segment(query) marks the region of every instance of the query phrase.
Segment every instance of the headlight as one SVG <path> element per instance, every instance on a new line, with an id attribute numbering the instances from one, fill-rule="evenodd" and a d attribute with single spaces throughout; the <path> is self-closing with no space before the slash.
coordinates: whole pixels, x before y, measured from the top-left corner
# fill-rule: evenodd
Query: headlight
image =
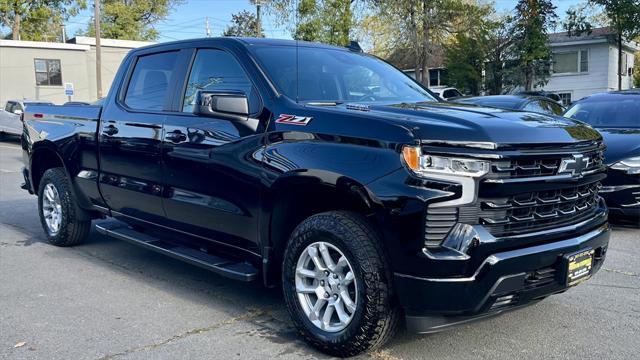
<path id="1" fill-rule="evenodd" d="M 459 176 L 471 177 L 475 178 L 480 177 L 488 173 L 490 164 L 486 161 L 471 159 L 425 154 L 422 154 L 420 147 L 416 146 L 405 146 L 402 152 L 403 158 L 405 163 L 411 170 L 419 175 L 427 176 L 431 174 L 437 174 Z"/>
<path id="2" fill-rule="evenodd" d="M 627 159 L 622 160 L 612 165 L 611 168 L 613 169 L 626 171 L 629 174 L 640 174 L 640 157 L 632 157 Z"/>

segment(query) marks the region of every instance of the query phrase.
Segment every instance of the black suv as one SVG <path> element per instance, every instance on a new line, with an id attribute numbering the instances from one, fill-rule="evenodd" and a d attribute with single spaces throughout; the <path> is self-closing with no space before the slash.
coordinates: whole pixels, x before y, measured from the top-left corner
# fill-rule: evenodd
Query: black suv
<path id="1" fill-rule="evenodd" d="M 600 134 L 584 123 L 545 115 L 439 102 L 427 89 L 387 63 L 358 51 L 309 43 L 281 40 L 220 38 L 173 42 L 132 50 L 124 61 L 103 104 L 87 106 L 32 106 L 24 115 L 25 189 L 38 195 L 40 219 L 51 244 L 62 246 L 78 245 L 88 235 L 92 219 L 109 218 L 95 223 L 98 231 L 242 281 L 261 281 L 267 286 L 280 286 L 295 326 L 310 343 L 325 352 L 340 356 L 354 355 L 384 343 L 393 334 L 403 315 L 411 331 L 430 332 L 531 304 L 589 278 L 603 264 L 609 237 L 607 210 L 597 191 L 605 175 Z"/>

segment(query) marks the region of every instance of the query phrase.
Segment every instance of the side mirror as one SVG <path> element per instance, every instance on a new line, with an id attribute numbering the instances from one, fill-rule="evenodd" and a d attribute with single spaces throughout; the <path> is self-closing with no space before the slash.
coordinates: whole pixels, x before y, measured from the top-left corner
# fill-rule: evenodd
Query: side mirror
<path id="1" fill-rule="evenodd" d="M 226 118 L 233 120 L 247 120 L 249 113 L 249 104 L 247 96 L 244 92 L 238 91 L 199 91 L 196 106 L 194 106 L 194 114 L 202 116 Z"/>
<path id="2" fill-rule="evenodd" d="M 14 109 L 12 112 L 17 115 L 22 115 L 23 113 L 23 111 L 19 109 Z"/>

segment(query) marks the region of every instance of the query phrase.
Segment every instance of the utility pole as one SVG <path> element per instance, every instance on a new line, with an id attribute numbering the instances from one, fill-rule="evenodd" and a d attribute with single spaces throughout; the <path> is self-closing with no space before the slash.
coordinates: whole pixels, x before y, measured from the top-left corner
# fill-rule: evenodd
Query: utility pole
<path id="1" fill-rule="evenodd" d="M 205 33 L 206 37 L 211 37 L 211 30 L 208 16 L 206 17 L 205 18 Z"/>
<path id="2" fill-rule="evenodd" d="M 100 0 L 94 0 L 94 14 L 95 24 L 96 58 L 96 75 L 97 97 L 98 99 L 102 98 L 102 89 L 101 66 L 101 57 L 100 28 Z"/>
<path id="3" fill-rule="evenodd" d="M 256 24 L 255 35 L 256 37 L 260 37 L 261 31 L 261 0 L 257 0 L 255 1 L 256 7 Z"/>
<path id="4" fill-rule="evenodd" d="M 66 43 L 66 31 L 65 26 L 63 23 L 61 26 L 62 35 L 61 40 L 62 38 L 62 43 Z"/>

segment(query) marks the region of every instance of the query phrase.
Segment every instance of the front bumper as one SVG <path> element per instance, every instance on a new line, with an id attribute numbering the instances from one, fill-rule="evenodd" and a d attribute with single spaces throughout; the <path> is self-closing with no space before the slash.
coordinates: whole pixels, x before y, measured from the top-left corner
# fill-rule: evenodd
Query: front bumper
<path id="1" fill-rule="evenodd" d="M 427 278 L 395 273 L 394 277 L 398 298 L 406 313 L 408 330 L 415 332 L 424 333 L 441 331 L 455 325 L 497 314 L 533 303 L 552 294 L 565 291 L 568 287 L 565 281 L 566 273 L 564 255 L 587 249 L 594 249 L 593 274 L 600 269 L 605 257 L 610 234 L 609 224 L 605 224 L 578 236 L 550 243 L 497 253 L 488 256 L 471 277 Z"/>

